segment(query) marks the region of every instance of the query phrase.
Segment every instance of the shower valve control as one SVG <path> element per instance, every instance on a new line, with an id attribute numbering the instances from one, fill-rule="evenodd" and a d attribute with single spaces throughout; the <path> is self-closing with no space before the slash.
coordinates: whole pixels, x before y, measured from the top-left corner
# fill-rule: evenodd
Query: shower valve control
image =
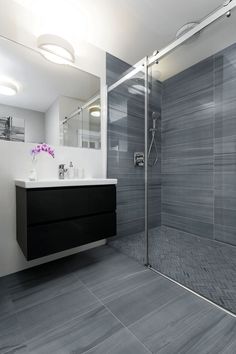
<path id="1" fill-rule="evenodd" d="M 137 167 L 144 167 L 144 152 L 135 152 L 134 155 L 134 166 Z"/>

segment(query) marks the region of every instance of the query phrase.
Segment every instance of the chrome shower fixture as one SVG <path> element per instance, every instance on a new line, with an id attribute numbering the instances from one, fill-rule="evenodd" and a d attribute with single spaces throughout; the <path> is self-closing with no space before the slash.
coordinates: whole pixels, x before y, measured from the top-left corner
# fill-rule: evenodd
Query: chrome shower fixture
<path id="1" fill-rule="evenodd" d="M 160 114 L 161 113 L 153 111 L 155 112 L 152 112 L 152 128 L 149 129 L 149 130 L 151 134 L 151 140 L 150 145 L 148 151 L 148 160 L 150 159 L 151 153 L 154 149 L 155 157 L 153 162 L 148 161 L 148 164 L 151 167 L 155 166 L 157 164 L 158 160 L 158 152 L 157 145 L 155 137 L 157 130 L 158 130 L 157 125 L 157 121 L 160 117 Z"/>

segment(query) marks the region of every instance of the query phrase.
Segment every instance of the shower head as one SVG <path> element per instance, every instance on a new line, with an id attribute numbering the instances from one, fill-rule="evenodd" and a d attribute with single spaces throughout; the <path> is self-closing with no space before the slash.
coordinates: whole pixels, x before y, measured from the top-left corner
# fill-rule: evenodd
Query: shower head
<path id="1" fill-rule="evenodd" d="M 161 117 L 160 112 L 158 112 L 154 111 L 153 113 L 152 111 L 152 129 L 151 127 L 150 131 L 156 131 L 157 129 L 157 121 L 160 117 L 160 115 Z"/>
<path id="2" fill-rule="evenodd" d="M 160 113 L 155 111 L 153 111 L 152 114 L 152 119 L 154 120 L 155 119 L 156 120 L 160 118 Z"/>

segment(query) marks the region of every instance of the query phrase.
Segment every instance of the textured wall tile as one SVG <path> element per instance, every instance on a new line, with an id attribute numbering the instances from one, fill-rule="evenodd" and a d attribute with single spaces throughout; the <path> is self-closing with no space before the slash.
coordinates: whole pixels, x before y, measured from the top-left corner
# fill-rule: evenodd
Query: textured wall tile
<path id="1" fill-rule="evenodd" d="M 210 239 L 213 239 L 213 223 L 209 223 L 201 222 L 195 219 L 191 219 L 178 216 L 176 216 L 169 214 L 162 213 L 162 225 L 163 225 L 175 228 L 196 235 Z"/>
<path id="2" fill-rule="evenodd" d="M 106 77 L 106 81 L 107 85 L 110 85 L 114 83 L 128 71 L 129 71 L 131 66 L 127 63 L 121 60 L 118 61 L 116 57 L 113 56 L 108 53 L 106 53 L 106 70 L 107 72 Z"/>
<path id="3" fill-rule="evenodd" d="M 185 189 L 177 187 L 163 187 L 162 190 L 163 191 L 162 198 L 162 202 L 165 203 L 172 202 L 172 203 L 176 202 L 183 203 L 194 203 L 200 205 L 213 205 L 214 196 L 213 194 L 213 190 L 203 189 L 185 188 Z"/>
<path id="4" fill-rule="evenodd" d="M 236 246 L 236 228 L 233 228 L 225 225 L 221 225 L 215 224 L 214 229 L 214 233 L 215 239 L 224 243 L 231 245 Z"/>
<path id="5" fill-rule="evenodd" d="M 219 208 L 215 207 L 215 216 L 214 218 L 215 224 L 225 225 L 231 227 L 236 228 L 236 210 L 221 208 Z"/>
<path id="6" fill-rule="evenodd" d="M 213 223 L 213 209 L 212 205 L 202 205 L 204 204 L 198 205 L 200 204 L 187 203 L 181 204 L 177 202 L 171 204 L 163 203 L 162 204 L 162 209 L 163 213 L 166 213 L 171 215 L 178 216 L 186 218 L 189 218 L 209 223 Z"/>
<path id="7" fill-rule="evenodd" d="M 182 173 L 184 174 L 162 174 L 162 186 L 167 187 L 178 187 L 189 188 L 208 189 L 212 189 L 213 181 L 213 173 L 204 173 L 186 174 Z M 183 193 L 185 193 L 185 190 L 183 190 Z"/>

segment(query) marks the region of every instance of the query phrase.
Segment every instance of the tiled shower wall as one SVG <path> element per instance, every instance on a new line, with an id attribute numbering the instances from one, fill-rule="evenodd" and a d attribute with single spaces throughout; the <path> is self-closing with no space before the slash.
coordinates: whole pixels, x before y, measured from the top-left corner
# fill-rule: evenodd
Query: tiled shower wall
<path id="1" fill-rule="evenodd" d="M 149 168 L 150 187 L 149 192 L 149 211 L 151 227 L 163 225 L 211 240 L 215 240 L 231 245 L 236 245 L 236 44 L 235 44 L 178 74 L 162 84 L 155 80 L 151 80 L 149 123 L 151 126 L 151 111 L 162 111 L 162 130 L 161 143 L 158 147 L 158 152 L 161 157 L 155 169 Z M 124 236 L 134 234 L 144 230 L 144 171 L 133 167 L 133 151 L 144 151 L 144 96 L 131 95 L 128 91 L 133 82 L 127 82 L 109 94 L 108 149 L 108 176 L 118 178 L 119 182 L 117 191 L 118 201 L 118 236 Z M 107 54 L 107 80 L 114 80 L 130 67 L 118 59 Z M 160 132 L 156 140 L 160 143 Z"/>
<path id="2" fill-rule="evenodd" d="M 206 238 L 212 239 L 236 246 L 236 44 L 228 48 L 182 72 L 164 83 L 163 88 L 162 115 L 162 224 Z"/>

